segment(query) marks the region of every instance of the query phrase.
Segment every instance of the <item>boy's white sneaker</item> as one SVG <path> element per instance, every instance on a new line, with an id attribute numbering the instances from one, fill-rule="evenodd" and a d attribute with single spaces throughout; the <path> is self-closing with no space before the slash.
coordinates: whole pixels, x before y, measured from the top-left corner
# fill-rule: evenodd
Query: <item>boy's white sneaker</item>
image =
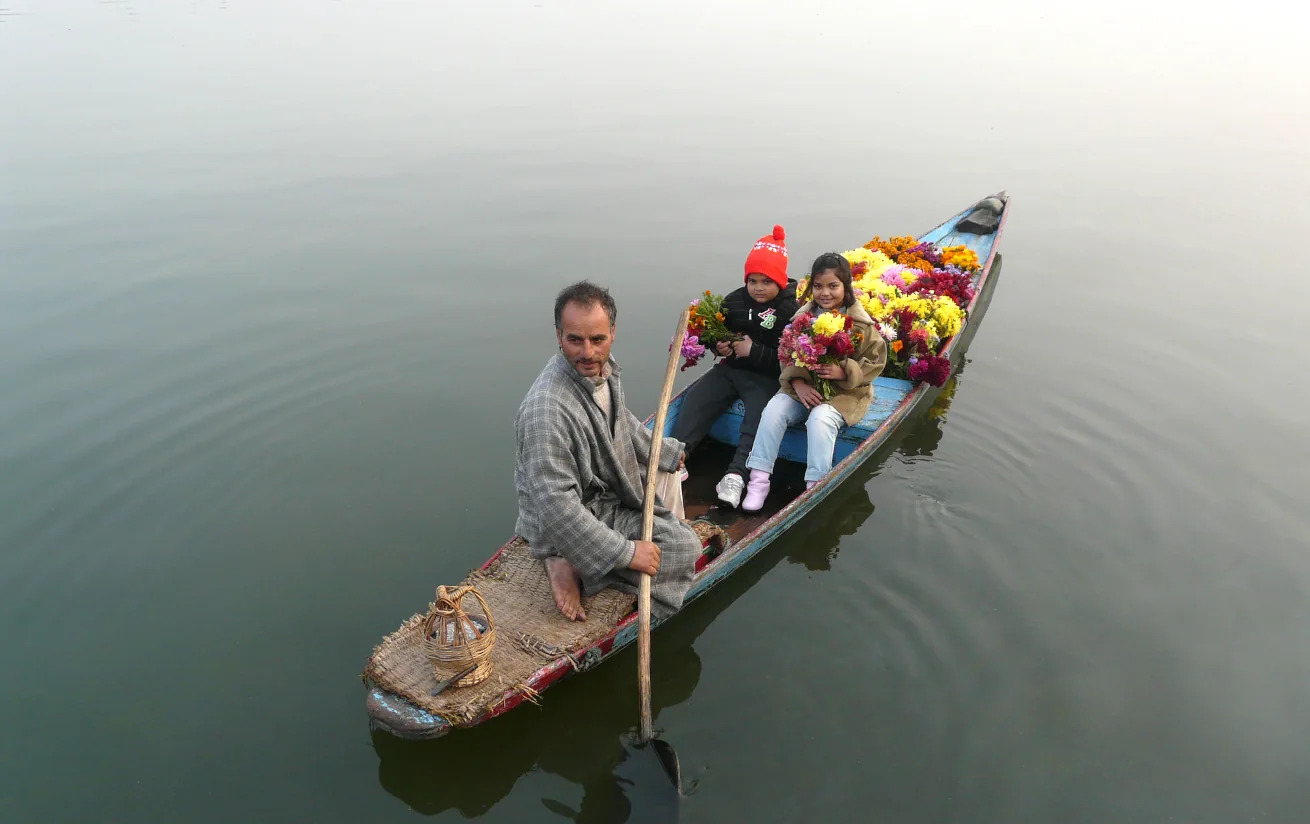
<path id="1" fill-rule="evenodd" d="M 744 488 L 744 482 L 740 475 L 731 472 L 724 475 L 717 485 L 715 490 L 719 500 L 733 508 L 737 508 L 740 504 Z"/>

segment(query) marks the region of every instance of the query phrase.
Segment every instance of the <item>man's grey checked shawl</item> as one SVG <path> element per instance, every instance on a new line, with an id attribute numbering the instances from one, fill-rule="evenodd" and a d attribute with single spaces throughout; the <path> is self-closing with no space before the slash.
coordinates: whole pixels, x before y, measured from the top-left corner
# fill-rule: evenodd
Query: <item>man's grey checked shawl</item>
<path id="1" fill-rule="evenodd" d="M 591 595 L 607 585 L 634 592 L 637 576 L 627 566 L 634 553 L 633 539 L 639 539 L 645 477 L 643 469 L 649 456 L 651 433 L 627 407 L 621 386 L 619 365 L 611 358 L 608 381 L 613 411 L 613 431 L 592 396 L 594 385 L 579 373 L 558 353 L 546 365 L 521 404 L 516 421 L 517 451 L 515 477 L 520 512 L 515 531 L 529 542 L 533 557 L 563 556 L 580 572 L 585 594 Z M 653 540 L 661 549 L 661 568 L 652 582 L 652 612 L 659 619 L 679 609 L 694 574 L 694 564 L 703 547 L 692 529 L 657 503 Z M 660 469 L 675 472 L 684 448 L 679 441 L 665 437 L 661 448 Z"/>

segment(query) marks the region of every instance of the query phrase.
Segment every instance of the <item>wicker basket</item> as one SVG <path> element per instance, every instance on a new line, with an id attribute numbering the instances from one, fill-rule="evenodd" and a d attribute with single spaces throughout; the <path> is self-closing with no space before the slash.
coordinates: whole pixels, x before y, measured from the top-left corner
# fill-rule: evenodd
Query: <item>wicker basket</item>
<path id="1" fill-rule="evenodd" d="M 473 671 L 453 683 L 452 687 L 464 687 L 479 683 L 490 676 L 492 669 L 490 655 L 496 641 L 496 627 L 488 605 L 476 588 L 470 585 L 450 588 L 442 586 L 436 590 L 437 599 L 424 624 L 423 650 L 433 665 L 438 681 L 447 679 L 470 667 L 475 667 Z M 464 604 L 466 596 L 472 596 L 480 608 L 480 613 L 465 611 Z"/>

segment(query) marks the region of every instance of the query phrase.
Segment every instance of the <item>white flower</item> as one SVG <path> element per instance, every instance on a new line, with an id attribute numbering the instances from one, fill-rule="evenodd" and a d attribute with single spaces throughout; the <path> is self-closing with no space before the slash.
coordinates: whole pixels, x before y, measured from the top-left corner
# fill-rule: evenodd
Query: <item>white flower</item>
<path id="1" fill-rule="evenodd" d="M 897 339 L 897 330 L 889 324 L 885 323 L 878 323 L 877 326 L 879 333 L 886 341 L 893 341 Z"/>

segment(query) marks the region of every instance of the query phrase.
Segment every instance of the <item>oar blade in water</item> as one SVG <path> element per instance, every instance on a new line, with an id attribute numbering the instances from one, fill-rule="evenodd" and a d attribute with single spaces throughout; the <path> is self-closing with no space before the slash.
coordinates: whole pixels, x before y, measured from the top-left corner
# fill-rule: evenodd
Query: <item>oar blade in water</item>
<path id="1" fill-rule="evenodd" d="M 659 760 L 674 789 L 680 793 L 682 788 L 679 760 L 675 750 L 669 743 L 657 738 L 652 738 L 648 745 L 653 749 Z"/>
<path id="2" fill-rule="evenodd" d="M 673 772 L 669 771 L 664 755 L 658 739 L 653 739 L 647 745 L 628 741 L 626 757 L 614 772 L 624 787 L 623 791 L 631 805 L 633 822 L 676 822 L 679 818 L 679 809 L 682 795 L 675 779 L 678 769 L 676 754 L 668 747 L 668 754 L 672 756 Z"/>

